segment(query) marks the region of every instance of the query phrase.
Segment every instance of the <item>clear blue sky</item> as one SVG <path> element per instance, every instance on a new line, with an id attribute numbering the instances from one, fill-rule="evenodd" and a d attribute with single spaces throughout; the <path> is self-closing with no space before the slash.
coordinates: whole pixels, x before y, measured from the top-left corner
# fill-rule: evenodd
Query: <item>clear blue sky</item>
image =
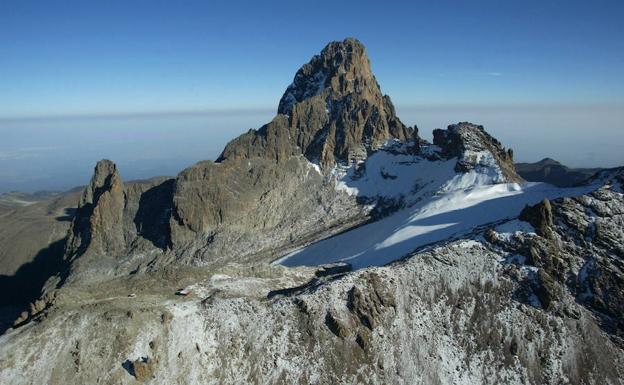
<path id="1" fill-rule="evenodd" d="M 329 41 L 354 36 L 366 45 L 382 90 L 391 96 L 397 105 L 518 104 L 578 103 L 589 104 L 615 104 L 624 102 L 624 1 L 547 1 L 353 1 L 272 1 L 53 1 L 2 0 L 0 4 L 0 117 L 122 113 L 221 109 L 274 108 L 296 70 Z"/>
<path id="2" fill-rule="evenodd" d="M 0 0 L 0 191 L 16 190 L 65 189 L 87 182 L 95 162 L 102 158 L 115 159 L 125 179 L 175 173 L 198 160 L 216 158 L 226 142 L 250 128 L 258 128 L 273 117 L 280 97 L 298 69 L 329 42 L 355 36 L 366 45 L 382 91 L 390 95 L 404 124 L 418 124 L 422 137 L 431 138 L 431 129 L 466 119 L 480 124 L 507 146 L 512 147 L 517 161 L 537 161 L 547 155 L 575 167 L 624 165 L 624 0 L 600 1 L 550 0 L 436 1 L 277 1 L 172 1 L 104 0 L 56 1 Z"/>

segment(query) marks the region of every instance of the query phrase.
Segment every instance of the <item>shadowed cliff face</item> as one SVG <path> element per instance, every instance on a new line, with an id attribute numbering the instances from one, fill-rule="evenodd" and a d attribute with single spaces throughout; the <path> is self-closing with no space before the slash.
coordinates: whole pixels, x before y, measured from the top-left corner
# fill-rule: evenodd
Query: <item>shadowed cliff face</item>
<path id="1" fill-rule="evenodd" d="M 298 70 L 292 83 L 285 92 L 280 101 L 276 118 L 270 123 L 256 131 L 252 130 L 229 143 L 218 160 L 264 157 L 278 161 L 285 159 L 292 155 L 303 154 L 307 159 L 324 167 L 330 167 L 338 163 L 348 163 L 365 158 L 369 152 L 377 148 L 389 139 L 395 138 L 403 141 L 412 138 L 413 130 L 403 125 L 397 116 L 389 97 L 383 95 L 370 67 L 370 63 L 363 45 L 355 39 L 347 39 L 340 42 L 332 42 Z"/>

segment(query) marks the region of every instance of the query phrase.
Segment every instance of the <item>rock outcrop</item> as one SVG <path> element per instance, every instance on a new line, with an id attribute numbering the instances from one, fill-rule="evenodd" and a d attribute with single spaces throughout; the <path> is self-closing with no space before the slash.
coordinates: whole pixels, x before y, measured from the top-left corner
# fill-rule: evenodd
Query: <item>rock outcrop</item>
<path id="1" fill-rule="evenodd" d="M 85 189 L 79 203 L 70 231 L 71 235 L 67 247 L 67 256 L 71 260 L 87 252 L 108 255 L 116 255 L 125 249 L 125 241 L 122 227 L 124 206 L 124 186 L 115 164 L 109 160 L 101 160 L 96 164 L 91 181 Z"/>
<path id="2" fill-rule="evenodd" d="M 276 250 L 282 247 L 289 247 L 321 232 L 339 228 L 353 220 L 363 219 L 363 211 L 349 196 L 336 193 L 332 182 L 324 177 L 302 157 L 290 157 L 278 165 L 271 160 L 259 158 L 252 160 L 231 160 L 220 163 L 205 161 L 183 171 L 176 179 L 173 197 L 173 214 L 171 218 L 171 231 L 173 246 L 178 254 L 178 260 L 201 264 L 230 259 L 243 260 L 261 256 L 269 250 Z"/>
<path id="3" fill-rule="evenodd" d="M 371 330 L 375 329 L 382 321 L 384 313 L 389 309 L 396 307 L 396 301 L 394 297 L 394 293 L 383 283 L 378 274 L 369 274 L 366 278 L 366 288 L 361 289 L 355 285 L 349 292 L 349 308 L 357 317 L 364 326 Z"/>
<path id="4" fill-rule="evenodd" d="M 123 274 L 137 269 L 140 264 L 146 262 L 146 253 L 161 252 L 170 246 L 169 218 L 171 214 L 173 180 L 169 178 L 159 177 L 143 181 L 123 182 L 115 164 L 109 160 L 102 160 L 97 163 L 91 180 L 85 189 L 79 203 L 69 231 L 65 251 L 65 262 L 71 264 L 70 280 L 78 280 L 87 281 L 103 279 L 117 272 Z M 136 259 L 127 257 L 138 256 Z"/>
<path id="5" fill-rule="evenodd" d="M 433 144 L 440 147 L 442 155 L 447 158 L 458 158 L 455 170 L 459 172 L 466 172 L 484 167 L 498 167 L 500 174 L 497 182 L 518 182 L 523 180 L 516 172 L 513 160 L 513 153 L 511 149 L 506 150 L 499 141 L 486 132 L 482 126 L 466 122 L 460 122 L 460 123 L 448 126 L 447 130 L 437 129 L 433 131 Z"/>
<path id="6" fill-rule="evenodd" d="M 297 72 L 292 84 L 286 90 L 279 103 L 278 114 L 273 121 L 256 131 L 252 130 L 236 139 L 226 146 L 219 160 L 263 157 L 277 161 L 284 160 L 293 155 L 301 155 L 324 168 L 331 167 L 337 163 L 349 164 L 353 161 L 364 159 L 370 151 L 374 150 L 390 139 L 409 140 L 413 138 L 413 129 L 406 127 L 397 117 L 390 98 L 382 93 L 372 72 L 364 46 L 355 39 L 350 38 L 343 41 L 330 43 Z"/>
<path id="7" fill-rule="evenodd" d="M 535 275 L 528 278 L 532 281 L 533 291 L 545 309 L 563 314 L 576 314 L 560 301 L 564 291 L 571 293 L 577 302 L 593 312 L 600 321 L 601 326 L 619 346 L 624 346 L 624 278 L 624 196 L 618 181 L 624 174 L 621 169 L 603 173 L 604 186 L 590 193 L 576 197 L 568 197 L 544 202 L 524 209 L 520 218 L 533 224 L 537 235 L 514 237 L 498 245 L 509 252 L 523 256 L 525 265 L 537 270 Z"/>
<path id="8" fill-rule="evenodd" d="M 547 237 L 549 229 L 553 225 L 552 212 L 552 208 L 549 199 L 545 199 L 537 205 L 525 207 L 518 218 L 529 223 L 534 227 L 539 235 Z"/>

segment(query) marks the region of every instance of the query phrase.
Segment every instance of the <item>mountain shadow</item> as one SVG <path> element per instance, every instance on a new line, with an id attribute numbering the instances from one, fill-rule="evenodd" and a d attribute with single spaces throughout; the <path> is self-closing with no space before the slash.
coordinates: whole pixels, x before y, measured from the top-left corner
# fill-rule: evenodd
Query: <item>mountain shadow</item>
<path id="1" fill-rule="evenodd" d="M 40 297 L 42 288 L 47 280 L 52 276 L 65 270 L 65 263 L 63 259 L 64 251 L 67 238 L 63 238 L 40 250 L 31 262 L 26 263 L 19 268 L 14 275 L 0 275 L 0 335 L 4 333 L 11 325 L 13 321 L 22 311 L 26 310 L 29 304 Z"/>

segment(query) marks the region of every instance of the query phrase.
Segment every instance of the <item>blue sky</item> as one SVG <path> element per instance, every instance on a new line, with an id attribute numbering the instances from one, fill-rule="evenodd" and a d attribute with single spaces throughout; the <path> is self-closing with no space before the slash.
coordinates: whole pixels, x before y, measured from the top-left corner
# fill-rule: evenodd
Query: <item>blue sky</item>
<path id="1" fill-rule="evenodd" d="M 381 90 L 391 96 L 404 123 L 419 126 L 422 137 L 431 138 L 431 129 L 466 120 L 481 124 L 504 144 L 513 148 L 517 161 L 536 161 L 548 155 L 572 167 L 624 166 L 624 35 L 624 1 L 504 1 L 300 1 L 114 1 L 0 0 L 0 192 L 11 190 L 65 189 L 88 182 L 95 161 L 105 157 L 117 161 L 124 179 L 142 178 L 162 174 L 173 175 L 197 161 L 216 158 L 227 141 L 250 128 L 258 128 L 273 117 L 280 97 L 298 69 L 330 41 L 352 36 L 365 43 Z"/>
<path id="2" fill-rule="evenodd" d="M 0 118 L 57 115 L 122 113 L 225 109 L 273 108 L 298 68 L 329 41 L 354 35 L 367 46 L 378 81 L 398 106 L 426 105 L 571 104 L 620 104 L 624 99 L 624 1 L 456 1 L 356 2 L 290 1 L 286 2 L 192 1 L 3 1 L 0 5 Z"/>

